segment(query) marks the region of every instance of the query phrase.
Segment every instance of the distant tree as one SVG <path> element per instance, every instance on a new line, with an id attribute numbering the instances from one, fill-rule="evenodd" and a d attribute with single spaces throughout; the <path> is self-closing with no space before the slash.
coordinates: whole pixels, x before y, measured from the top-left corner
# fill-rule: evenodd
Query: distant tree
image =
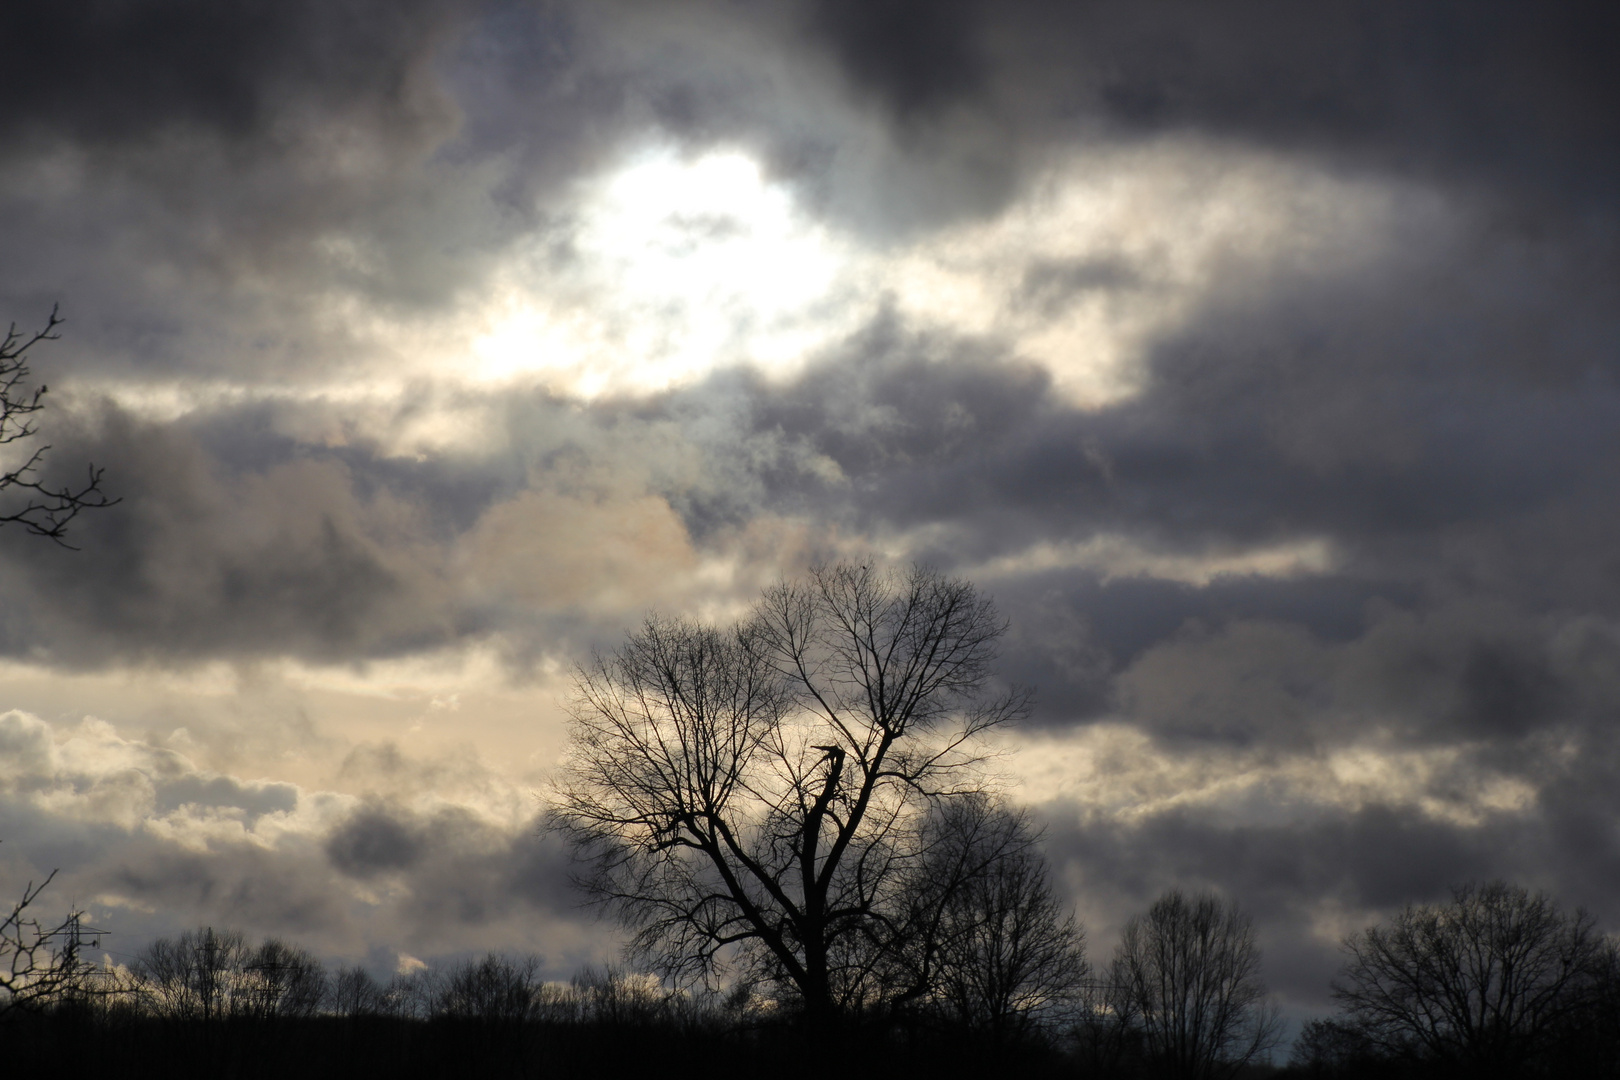
<path id="1" fill-rule="evenodd" d="M 99 945 L 99 932 L 83 924 L 83 913 L 74 908 L 60 922 L 42 923 L 28 910 L 55 877 L 55 870 L 36 887 L 31 881 L 0 923 L 0 1018 L 15 1010 L 39 1009 L 71 996 L 103 990 L 104 969 L 84 956 L 84 950 Z"/>
<path id="2" fill-rule="evenodd" d="M 1367 1075 L 1380 1071 L 1380 1067 L 1386 1064 L 1386 1055 L 1357 1027 L 1335 1019 L 1317 1018 L 1305 1023 L 1294 1043 L 1289 1060 L 1289 1068 L 1316 1080 L 1330 1080 Z"/>
<path id="3" fill-rule="evenodd" d="M 1554 1058 L 1575 1027 L 1582 1027 L 1606 987 L 1612 948 L 1595 932 L 1592 918 L 1583 912 L 1565 913 L 1547 896 L 1499 881 L 1458 887 L 1449 904 L 1408 906 L 1386 924 L 1349 936 L 1342 946 L 1349 957 L 1332 990 L 1351 1027 L 1387 1054 L 1469 1077 L 1515 1077 L 1529 1075 Z"/>
<path id="4" fill-rule="evenodd" d="M 1117 1021 L 1135 1034 L 1151 1065 L 1162 1075 L 1177 1080 L 1208 1080 L 1232 1076 L 1250 1063 L 1265 1058 L 1280 1040 L 1280 1018 L 1260 978 L 1260 955 L 1250 918 L 1236 906 L 1207 893 L 1190 896 L 1173 889 L 1127 923 L 1110 971 L 1110 1004 Z"/>
<path id="5" fill-rule="evenodd" d="M 536 1015 L 540 985 L 538 959 L 533 957 L 514 957 L 491 953 L 479 959 L 466 961 L 452 968 L 440 981 L 433 1003 L 433 1015 L 480 1021 L 486 1024 L 522 1024 Z"/>
<path id="6" fill-rule="evenodd" d="M 440 981 L 436 972 L 425 968 L 420 968 L 413 971 L 397 973 L 381 991 L 382 1014 L 396 1019 L 428 1019 L 435 1015 L 440 989 Z"/>
<path id="7" fill-rule="evenodd" d="M 381 1016 L 389 1013 L 385 988 L 363 967 L 356 965 L 340 968 L 332 978 L 328 1000 L 332 1013 L 340 1017 L 351 1018 Z"/>
<path id="8" fill-rule="evenodd" d="M 1555 1061 L 1567 1076 L 1581 1075 L 1596 1080 L 1620 1080 L 1620 937 L 1610 935 L 1603 939 L 1594 969 L 1595 973 L 1584 1006 L 1571 1014 Z"/>
<path id="9" fill-rule="evenodd" d="M 319 960 L 309 951 L 269 937 L 247 959 L 243 969 L 242 997 L 246 1013 L 263 1019 L 302 1018 L 316 1015 L 326 1007 L 330 992 L 328 978 Z"/>
<path id="10" fill-rule="evenodd" d="M 1119 994 L 1110 981 L 1113 973 L 1111 965 L 1081 985 L 1071 1034 L 1074 1058 L 1081 1075 L 1103 1077 L 1136 1076 L 1140 1072 L 1133 1067 L 1144 1060 L 1142 1033 L 1118 1007 Z"/>
<path id="11" fill-rule="evenodd" d="M 138 988 L 147 1006 L 159 1014 L 177 1020 L 211 1023 L 245 1010 L 246 1002 L 237 999 L 246 986 L 243 974 L 252 953 L 241 932 L 207 927 L 184 932 L 177 938 L 156 938 L 139 954 L 132 968 Z"/>
<path id="12" fill-rule="evenodd" d="M 627 972 L 612 966 L 603 967 L 587 966 L 574 977 L 571 986 L 574 998 L 579 1004 L 579 1018 L 601 1025 L 612 1027 L 649 1026 L 671 1015 L 674 999 L 654 976 Z"/>
<path id="13" fill-rule="evenodd" d="M 58 339 L 56 328 L 63 322 L 54 307 L 44 328 L 32 334 L 20 333 L 13 322 L 0 343 L 0 448 L 22 447 L 20 453 L 13 451 L 0 467 L 0 525 L 13 524 L 67 546 L 64 538 L 71 522 L 83 511 L 111 506 L 119 500 L 108 497 L 101 489 L 103 470 L 90 466 L 83 485 L 52 486 L 39 477 L 39 470 L 50 445 L 28 445 L 39 437 L 35 416 L 43 409 L 47 387 L 29 388 L 28 352 L 41 342 Z"/>
<path id="14" fill-rule="evenodd" d="M 763 983 L 800 1003 L 814 1026 L 844 1011 L 873 1005 L 871 946 L 891 939 L 892 913 L 924 852 L 923 830 L 931 807 L 986 790 L 977 737 L 1023 713 L 1025 695 L 990 693 L 997 643 L 1006 626 L 971 584 L 920 567 L 897 575 L 848 564 L 813 569 L 806 579 L 771 587 L 746 618 L 728 629 L 652 616 L 619 650 L 577 673 L 571 745 L 551 817 L 584 862 L 583 885 L 634 931 L 633 949 L 675 978 L 710 978 L 731 955 Z"/>
<path id="15" fill-rule="evenodd" d="M 958 1030 L 975 1033 L 997 1046 L 1056 1029 L 1069 1021 L 1089 972 L 1082 929 L 1053 893 L 1037 833 L 1025 812 L 1011 810 L 985 795 L 975 793 L 937 806 L 923 831 L 923 857 L 896 924 L 904 992 L 898 997 L 901 1004 L 914 999 Z"/>
<path id="16" fill-rule="evenodd" d="M 327 1004 L 329 988 L 324 968 L 310 952 L 271 937 L 254 949 L 239 931 L 206 927 L 151 942 L 138 956 L 133 967 L 136 990 L 149 1009 L 164 1017 L 207 1024 L 230 1019 L 270 1019 L 308 1017 L 317 1014 Z"/>

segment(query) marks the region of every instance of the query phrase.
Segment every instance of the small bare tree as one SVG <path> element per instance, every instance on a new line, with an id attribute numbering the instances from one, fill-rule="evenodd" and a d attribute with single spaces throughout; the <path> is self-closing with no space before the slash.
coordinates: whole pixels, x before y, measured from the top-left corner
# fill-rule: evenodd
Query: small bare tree
<path id="1" fill-rule="evenodd" d="M 617 651 L 577 673 L 571 745 L 551 816 L 583 861 L 582 884 L 635 932 L 634 948 L 676 978 L 711 978 L 730 957 L 802 1004 L 813 1025 L 847 1009 L 872 1005 L 871 944 L 892 937 L 891 915 L 923 851 L 922 831 L 930 806 L 985 790 L 978 737 L 1024 711 L 1023 693 L 989 694 L 997 642 L 1006 626 L 971 584 L 922 568 L 890 575 L 857 565 L 836 565 L 769 589 L 747 619 L 727 629 L 653 617 Z"/>
<path id="2" fill-rule="evenodd" d="M 1586 912 L 1563 913 L 1549 897 L 1501 882 L 1459 887 L 1448 904 L 1408 906 L 1384 926 L 1373 926 L 1346 939 L 1347 962 L 1334 986 L 1334 995 L 1346 1011 L 1350 1028 L 1387 1054 L 1461 1070 L 1472 1076 L 1519 1076 L 1538 1058 L 1552 1051 L 1603 988 L 1611 951 Z"/>
<path id="3" fill-rule="evenodd" d="M 329 1002 L 333 1015 L 345 1018 L 373 1017 L 387 1015 L 389 1011 L 385 988 L 361 965 L 341 967 L 331 979 Z"/>
<path id="4" fill-rule="evenodd" d="M 82 486 L 51 486 L 37 475 L 50 445 L 29 446 L 0 460 L 0 496 L 23 495 L 21 505 L 13 501 L 0 505 L 0 525 L 13 524 L 67 546 L 64 539 L 69 525 L 81 512 L 116 504 L 101 489 L 103 470 L 90 466 Z M 63 322 L 54 307 L 44 329 L 32 334 L 21 334 L 13 322 L 0 343 L 0 452 L 26 444 L 39 436 L 35 416 L 43 409 L 47 386 L 29 389 L 28 352 L 41 342 L 58 339 L 56 329 Z"/>
<path id="5" fill-rule="evenodd" d="M 1082 929 L 1053 893 L 1038 835 L 1025 812 L 1011 810 L 981 793 L 952 800 L 936 808 L 923 829 L 924 854 L 895 926 L 897 947 L 892 950 L 904 989 L 895 997 L 898 1005 L 914 1002 L 955 1029 L 976 1032 L 996 1046 L 1056 1029 L 1070 1020 L 1089 972 Z"/>
<path id="6" fill-rule="evenodd" d="M 247 958 L 242 971 L 242 1001 L 246 1014 L 262 1019 L 314 1017 L 326 1005 L 330 992 L 329 980 L 320 961 L 309 950 L 269 937 Z"/>
<path id="7" fill-rule="evenodd" d="M 1173 889 L 1127 923 L 1110 972 L 1111 1009 L 1117 1021 L 1137 1036 L 1150 1062 L 1174 1080 L 1207 1080 L 1234 1075 L 1246 1065 L 1264 1057 L 1279 1043 L 1280 1017 L 1260 979 L 1260 955 L 1250 918 L 1236 906 L 1207 893 L 1190 897 Z"/>

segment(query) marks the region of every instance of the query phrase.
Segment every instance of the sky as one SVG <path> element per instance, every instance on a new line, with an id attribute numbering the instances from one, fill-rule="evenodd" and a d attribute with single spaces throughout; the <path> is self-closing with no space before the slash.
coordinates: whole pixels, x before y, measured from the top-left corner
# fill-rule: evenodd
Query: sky
<path id="1" fill-rule="evenodd" d="M 60 869 L 49 898 L 87 907 L 115 957 L 201 923 L 290 938 L 333 960 L 390 972 L 488 949 L 534 950 L 557 977 L 614 954 L 614 929 L 578 906 L 564 850 L 537 830 L 541 794 L 563 751 L 570 671 L 656 611 L 725 621 L 780 577 L 841 557 L 924 562 L 977 583 L 1009 620 L 1001 674 L 1038 690 L 1035 713 L 1001 738 L 1000 785 L 1043 823 L 1054 874 L 1105 962 L 1123 921 L 1169 887 L 1218 890 L 1255 916 L 1269 984 L 1293 1016 L 1326 1009 L 1342 936 L 1466 881 L 1506 877 L 1620 923 L 1620 75 L 1611 58 L 1620 9 L 1601 3 L 940 0 L 295 0 L 234 3 L 77 1 L 0 8 L 8 71 L 0 98 L 0 319 L 37 329 L 60 303 L 63 336 L 33 351 L 52 475 L 72 480 L 92 461 L 122 504 L 74 522 L 73 551 L 0 529 L 0 888 Z"/>

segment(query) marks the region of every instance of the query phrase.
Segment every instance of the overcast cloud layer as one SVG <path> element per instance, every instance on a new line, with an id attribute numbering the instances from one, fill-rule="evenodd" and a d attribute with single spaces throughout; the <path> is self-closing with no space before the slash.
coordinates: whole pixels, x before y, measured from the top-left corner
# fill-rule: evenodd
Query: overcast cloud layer
<path id="1" fill-rule="evenodd" d="M 924 560 L 977 581 L 1012 620 L 1003 673 L 1039 688 L 1037 713 L 1008 739 L 1007 773 L 1049 825 L 1049 850 L 1103 956 L 1119 923 L 1169 885 L 1219 888 L 1258 916 L 1272 984 L 1295 1011 L 1324 1008 L 1342 934 L 1464 880 L 1502 876 L 1547 889 L 1620 929 L 1620 383 L 1620 79 L 1608 55 L 1620 18 L 1608 3 L 1172 4 L 861 0 L 790 3 L 84 3 L 0 14 L 0 37 L 16 45 L 0 112 L 0 315 L 30 329 L 61 303 L 64 337 L 34 353 L 58 475 L 100 463 L 122 505 L 75 523 L 76 553 L 0 531 L 0 886 L 63 867 L 57 898 L 88 904 L 119 950 L 203 920 L 291 937 L 380 967 L 496 946 L 541 950 L 557 975 L 611 948 L 610 932 L 573 907 L 563 855 L 535 834 L 536 791 L 557 755 L 568 669 L 651 608 L 725 619 L 777 576 L 844 553 Z"/>

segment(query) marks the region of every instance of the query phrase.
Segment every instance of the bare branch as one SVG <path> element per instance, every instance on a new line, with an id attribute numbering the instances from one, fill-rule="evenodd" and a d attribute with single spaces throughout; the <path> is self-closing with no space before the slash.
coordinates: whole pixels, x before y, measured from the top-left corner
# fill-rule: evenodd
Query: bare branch
<path id="1" fill-rule="evenodd" d="M 121 500 L 108 496 L 102 488 L 104 470 L 88 465 L 83 483 L 54 486 L 39 478 L 39 470 L 51 445 L 36 445 L 19 463 L 0 470 L 0 495 L 21 496 L 21 503 L 0 504 L 0 525 L 13 524 L 71 549 L 64 538 L 72 521 L 83 511 L 113 506 Z M 43 329 L 30 335 L 21 333 L 12 323 L 0 344 L 0 447 L 31 440 L 39 435 L 35 417 L 44 407 L 45 385 L 29 390 L 29 351 L 41 342 L 58 340 L 57 328 L 64 322 L 54 306 Z"/>
<path id="2" fill-rule="evenodd" d="M 105 970 L 84 957 L 85 950 L 99 947 L 100 931 L 83 924 L 84 912 L 73 908 L 59 923 L 43 924 L 28 911 L 57 875 L 55 870 L 36 886 L 31 881 L 0 924 L 0 1017 L 13 1010 L 38 1010 L 65 998 L 98 992 Z"/>

